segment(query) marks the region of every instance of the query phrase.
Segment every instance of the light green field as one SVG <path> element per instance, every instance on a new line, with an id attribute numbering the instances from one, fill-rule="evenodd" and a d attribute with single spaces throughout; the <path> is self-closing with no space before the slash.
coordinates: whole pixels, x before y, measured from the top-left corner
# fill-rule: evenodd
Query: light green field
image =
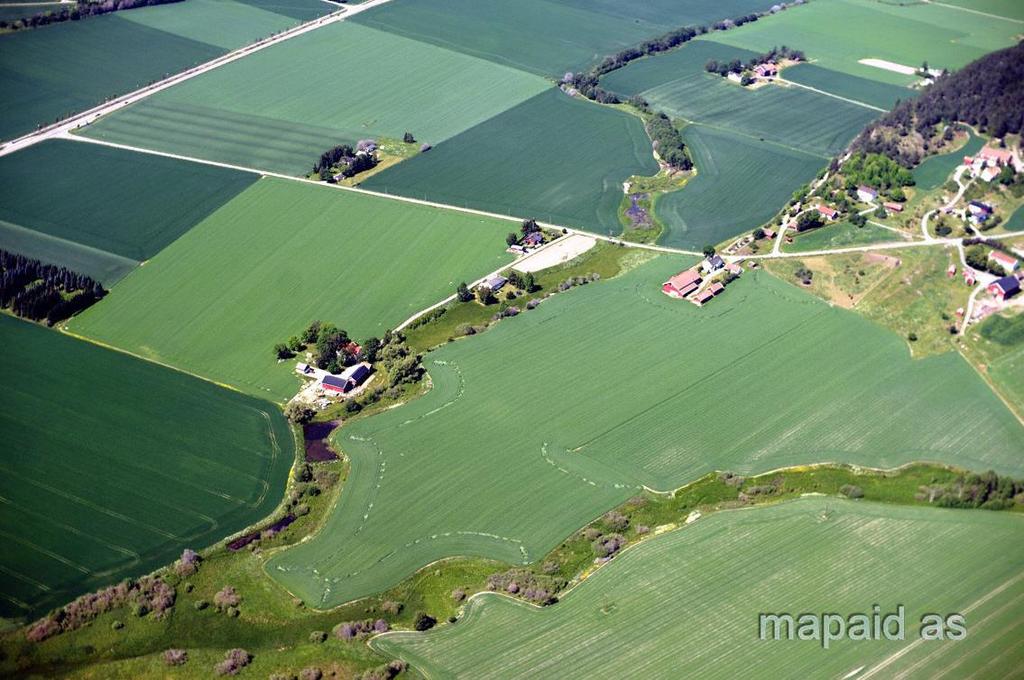
<path id="1" fill-rule="evenodd" d="M 634 62 L 602 79 L 603 85 L 610 90 L 627 95 L 639 94 L 649 101 L 653 108 L 674 117 L 746 134 L 759 140 L 773 141 L 794 150 L 821 156 L 823 160 L 843 149 L 870 120 L 880 115 L 878 111 L 800 88 L 771 85 L 752 90 L 705 71 L 705 63 L 709 60 L 750 59 L 754 53 L 706 40 L 695 40 L 678 49 Z"/>
<path id="2" fill-rule="evenodd" d="M 273 345 L 298 333 L 315 318 L 336 324 L 360 340 L 393 328 L 415 312 L 451 294 L 460 280 L 472 281 L 508 261 L 503 240 L 510 225 L 495 220 L 377 198 L 323 186 L 276 179 L 262 179 L 120 282 L 107 298 L 71 322 L 75 332 L 276 401 L 288 400 L 300 386 L 292 360 L 278 364 L 272 353 Z"/>
<path id="3" fill-rule="evenodd" d="M 141 575 L 176 559 L 184 548 L 203 548 L 265 517 L 279 502 L 294 455 L 294 439 L 280 411 L 266 403 L 165 368 L 0 314 L 0 336 L 4 350 L 0 359 L 0 429 L 4 434 L 4 448 L 0 458 L 0 532 L 6 547 L 0 554 L 0 616 L 35 616 L 84 592 L 110 585 L 125 577 Z"/>
<path id="4" fill-rule="evenodd" d="M 907 85 L 917 78 L 858 63 L 859 59 L 874 58 L 916 67 L 926 60 L 931 68 L 958 69 L 988 52 L 1014 44 L 1014 36 L 1022 32 L 1020 24 L 967 12 L 935 4 L 890 4 L 865 0 L 824 0 L 793 8 L 768 19 L 709 36 L 714 41 L 758 51 L 785 44 L 803 50 L 817 64 L 828 69 L 898 85 Z"/>
<path id="5" fill-rule="evenodd" d="M 343 142 L 353 144 L 361 138 L 384 136 L 401 138 L 407 130 L 419 141 L 436 144 L 494 116 L 551 86 L 541 78 L 465 55 L 345 21 L 319 29 L 254 54 L 158 94 L 90 126 L 86 134 L 95 138 L 287 174 L 306 174 L 323 151 Z"/>
<path id="6" fill-rule="evenodd" d="M 1024 551 L 1019 540 L 1022 517 L 988 512 L 896 507 L 831 499 L 808 498 L 766 508 L 719 512 L 683 529 L 647 541 L 621 555 L 551 607 L 540 609 L 489 593 L 470 600 L 460 621 L 426 633 L 398 632 L 375 638 L 372 647 L 406 660 L 430 678 L 510 678 L 675 677 L 683 668 L 687 677 L 715 678 L 760 677 L 843 677 L 858 669 L 862 678 L 922 677 L 1017 676 L 1024 661 L 1024 634 L 1019 616 L 1024 605 Z M 816 640 L 759 640 L 760 613 L 869 614 L 877 603 L 883 615 L 905 606 L 905 640 L 833 641 L 827 650 Z M 920 617 L 933 612 L 965 614 L 967 637 L 961 641 L 920 641 Z"/>
<path id="7" fill-rule="evenodd" d="M 161 6 L 139 8 L 119 14 L 125 19 L 146 26 L 229 50 L 251 43 L 301 23 L 300 19 L 291 17 L 236 0 L 188 0 L 170 12 Z M 320 14 L 328 14 L 332 8 L 326 3 L 320 2 Z"/>
<path id="8" fill-rule="evenodd" d="M 425 564 L 452 555 L 483 556 L 514 563 L 536 561 L 573 531 L 646 486 L 668 491 L 717 468 L 747 473 L 828 460 L 888 468 L 915 460 L 932 460 L 1019 475 L 1024 469 L 1024 429 L 960 356 L 950 354 L 912 362 L 901 339 L 858 315 L 834 308 L 762 272 L 751 271 L 704 309 L 663 295 L 660 283 L 689 263 L 664 256 L 615 279 L 562 294 L 470 340 L 453 343 L 428 356 L 433 391 L 409 404 L 340 429 L 335 442 L 351 457 L 352 469 L 345 491 L 323 531 L 310 540 L 272 557 L 267 571 L 309 604 L 324 608 L 387 588 Z"/>
<path id="9" fill-rule="evenodd" d="M 1024 7 L 1016 0 L 943 0 L 943 4 L 957 6 L 965 9 L 983 12 L 996 15 L 1000 17 L 1015 19 L 1019 22 L 1024 23 Z"/>
<path id="10" fill-rule="evenodd" d="M 695 249 L 721 241 L 743 231 L 753 229 L 770 219 L 800 185 L 810 180 L 825 163 L 821 158 L 731 132 L 698 125 L 687 125 L 681 133 L 698 170 L 697 176 L 690 180 L 683 190 L 669 193 L 658 198 L 656 213 L 668 227 L 660 240 L 665 245 Z"/>
<path id="11" fill-rule="evenodd" d="M 48 140 L 0 158 L 0 248 L 64 266 L 96 278 L 109 286 L 156 253 L 258 179 L 258 175 L 97 145 L 63 140 Z"/>
<path id="12" fill-rule="evenodd" d="M 659 170 L 641 121 L 635 116 L 570 97 L 553 88 L 473 128 L 427 152 L 372 177 L 361 185 L 368 189 L 552 222 L 608 234 L 619 234 L 618 207 L 622 197 L 622 183 L 632 175 L 653 175 Z"/>
<path id="13" fill-rule="evenodd" d="M 848 222 L 844 221 L 832 224 L 795 236 L 793 244 L 783 244 L 783 252 L 804 252 L 825 249 L 907 240 L 903 234 L 869 223 L 862 227 L 858 227 Z"/>
<path id="14" fill-rule="evenodd" d="M 354 17 L 355 22 L 460 51 L 538 74 L 561 77 L 565 71 L 583 70 L 605 56 L 682 26 L 704 25 L 771 7 L 765 0 L 693 0 L 683 3 L 673 0 L 646 0 L 641 3 L 623 3 L 612 0 L 520 0 L 513 2 L 482 2 L 478 0 L 394 0 Z"/>

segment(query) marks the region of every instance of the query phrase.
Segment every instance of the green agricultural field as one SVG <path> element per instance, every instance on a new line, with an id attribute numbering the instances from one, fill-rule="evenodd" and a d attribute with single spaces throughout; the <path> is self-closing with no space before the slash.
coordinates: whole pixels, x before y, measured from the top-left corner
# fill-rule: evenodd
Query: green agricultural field
<path id="1" fill-rule="evenodd" d="M 252 43 L 300 23 L 331 12 L 335 9 L 326 2 L 309 0 L 299 7 L 301 16 L 292 16 L 292 5 L 286 2 L 282 13 L 270 2 L 259 4 L 242 0 L 189 0 L 170 12 L 163 6 L 141 8 L 119 14 L 124 19 L 193 40 L 229 50 Z"/>
<path id="2" fill-rule="evenodd" d="M 648 0 L 642 3 L 621 3 L 610 0 L 522 0 L 515 2 L 467 0 L 396 0 L 358 15 L 353 21 L 543 75 L 561 77 L 565 71 L 583 70 L 607 55 L 678 27 L 689 25 L 703 25 L 769 8 L 771 4 L 761 0 L 697 0 L 681 4 L 675 0 Z"/>
<path id="3" fill-rule="evenodd" d="M 715 469 L 747 473 L 828 460 L 888 468 L 915 460 L 931 460 L 1018 475 L 1024 472 L 1024 429 L 965 361 L 953 353 L 912 362 L 901 338 L 852 313 L 837 309 L 760 271 L 750 271 L 704 309 L 660 294 L 660 283 L 689 262 L 663 256 L 614 279 L 563 293 L 475 338 L 450 344 L 427 356 L 433 391 L 409 404 L 342 428 L 335 438 L 353 465 L 346 489 L 322 533 L 273 557 L 266 570 L 306 603 L 325 608 L 386 589 L 425 564 L 452 555 L 488 557 L 514 563 L 536 561 L 577 528 L 646 487 L 668 491 Z"/>
<path id="4" fill-rule="evenodd" d="M 899 241 L 909 239 L 905 234 L 870 223 L 862 227 L 858 227 L 846 221 L 835 223 L 795 236 L 793 244 L 783 244 L 783 252 L 804 252 L 818 250 L 871 244 L 875 243 Z"/>
<path id="5" fill-rule="evenodd" d="M 1020 24 L 931 3 L 902 4 L 874 2 L 870 0 L 826 0 L 792 8 L 775 16 L 730 31 L 713 33 L 711 40 L 760 52 L 784 44 L 804 50 L 815 63 L 828 69 L 897 85 L 908 85 L 917 78 L 858 63 L 860 59 L 875 58 L 918 68 L 925 60 L 933 68 L 957 69 L 991 51 L 1014 44 L 1014 37 L 1022 31 Z M 824 25 L 837 30 L 821 30 Z"/>
<path id="6" fill-rule="evenodd" d="M 61 140 L 48 140 L 0 158 L 0 248 L 69 267 L 111 285 L 144 260 L 148 259 L 258 179 L 257 175 L 91 144 Z"/>
<path id="7" fill-rule="evenodd" d="M 671 116 L 745 134 L 760 140 L 772 141 L 797 151 L 821 156 L 823 160 L 841 151 L 869 121 L 880 115 L 879 111 L 800 88 L 771 85 L 752 90 L 705 71 L 705 63 L 709 60 L 749 59 L 754 53 L 705 40 L 695 40 L 676 50 L 636 61 L 602 79 L 605 88 L 627 95 L 639 94 L 649 101 L 652 107 Z"/>
<path id="8" fill-rule="evenodd" d="M 459 281 L 472 281 L 508 262 L 503 239 L 511 225 L 501 221 L 373 197 L 339 189 L 280 179 L 263 179 L 188 232 L 156 257 L 124 279 L 106 299 L 70 322 L 75 332 L 276 401 L 288 400 L 300 386 L 292 361 L 277 363 L 271 348 L 301 331 L 315 318 L 334 323 L 361 340 L 394 327 L 413 314 L 452 293 Z"/>
<path id="9" fill-rule="evenodd" d="M 170 563 L 185 547 L 202 548 L 267 516 L 278 503 L 294 456 L 294 439 L 281 413 L 269 404 L 155 365 L 6 316 L 0 316 L 0 335 L 4 349 L 0 364 L 0 429 L 4 434 L 4 453 L 0 458 L 0 531 L 7 546 L 0 557 L 0 616 L 34 616 L 79 594 Z"/>
<path id="10" fill-rule="evenodd" d="M 407 130 L 419 141 L 436 144 L 494 116 L 550 87 L 544 79 L 439 47 L 378 31 L 347 21 L 319 29 L 257 53 L 162 92 L 90 126 L 86 134 L 95 138 L 249 167 L 297 175 L 307 173 L 322 152 L 340 143 L 354 143 L 361 138 L 383 136 L 400 139 Z"/>
<path id="11" fill-rule="evenodd" d="M 688 125 L 681 131 L 699 173 L 680 191 L 672 192 L 659 197 L 655 211 L 668 228 L 660 241 L 665 245 L 696 249 L 719 242 L 745 230 L 751 230 L 769 220 L 800 185 L 810 180 L 825 163 L 821 158 L 792 150 L 735 133 L 699 125 Z"/>
<path id="12" fill-rule="evenodd" d="M 902 671 L 918 677 L 956 676 L 1007 677 L 1017 674 L 1024 660 L 1024 636 L 1019 625 L 1024 599 L 1024 551 L 1019 542 L 1022 517 L 988 512 L 896 507 L 834 499 L 809 498 L 764 508 L 720 512 L 669 534 L 644 541 L 595 573 L 555 605 L 544 610 L 490 593 L 471 599 L 460 621 L 426 633 L 396 632 L 374 639 L 373 648 L 406 660 L 429 678 L 532 678 L 551 675 L 567 678 L 616 677 L 670 677 L 684 668 L 687 676 L 709 678 L 760 677 L 842 677 L 859 669 L 858 678 L 896 677 Z M 883 615 L 905 606 L 905 640 L 832 641 L 825 650 L 819 640 L 758 640 L 761 613 L 870 614 L 877 603 Z M 921 641 L 920 617 L 933 612 L 964 614 L 968 636 L 962 641 Z"/>
<path id="13" fill-rule="evenodd" d="M 622 196 L 622 183 L 632 175 L 654 175 L 658 169 L 641 121 L 634 116 L 564 95 L 560 90 L 551 89 L 425 153 L 368 179 L 362 186 L 374 190 L 569 225 L 602 233 L 620 233 L 617 210 Z"/>
<path id="14" fill-rule="evenodd" d="M 949 153 L 929 157 L 912 170 L 916 188 L 927 191 L 938 188 L 948 181 L 957 166 L 962 163 L 963 157 L 977 153 L 985 145 L 985 140 L 969 132 L 970 137 L 964 145 Z"/>
<path id="15" fill-rule="evenodd" d="M 64 23 L 0 36 L 0 89 L 4 94 L 0 107 L 0 139 L 11 139 L 67 115 L 87 109 L 113 97 L 220 55 L 223 49 L 135 23 L 112 14 L 81 21 Z M 175 11 L 176 4 L 156 9 Z"/>
<path id="16" fill-rule="evenodd" d="M 784 69 L 780 76 L 786 80 L 815 88 L 836 95 L 888 110 L 892 108 L 898 100 L 907 100 L 917 95 L 916 90 L 824 68 L 815 64 L 802 63 Z"/>
<path id="17" fill-rule="evenodd" d="M 1024 23 L 1024 7 L 1016 0 L 944 0 L 944 4 L 957 6 L 970 10 L 992 14 L 998 16 L 1017 20 L 1019 22 Z"/>

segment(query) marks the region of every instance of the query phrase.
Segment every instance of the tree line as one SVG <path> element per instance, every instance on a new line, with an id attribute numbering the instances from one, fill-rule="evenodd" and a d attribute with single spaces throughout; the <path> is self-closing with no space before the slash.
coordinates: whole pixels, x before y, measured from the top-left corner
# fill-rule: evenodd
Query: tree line
<path id="1" fill-rule="evenodd" d="M 893 110 L 868 126 L 852 143 L 851 150 L 884 154 L 908 169 L 921 161 L 925 150 L 903 141 L 915 133 L 922 135 L 926 141 L 931 138 L 936 125 L 942 123 L 965 122 L 994 137 L 1003 137 L 1008 134 L 1020 133 L 1024 127 L 1024 59 L 1024 42 L 982 57 L 954 73 L 941 76 L 916 99 L 898 102 Z"/>
<path id="2" fill-rule="evenodd" d="M 102 285 L 91 278 L 62 266 L 52 265 L 1 249 L 0 251 L 0 308 L 10 308 L 15 315 L 36 321 L 43 321 L 49 325 L 57 323 L 92 305 L 106 294 Z"/>
<path id="3" fill-rule="evenodd" d="M 105 0 L 101 2 L 94 2 L 90 0 L 78 0 L 77 4 L 72 7 L 63 7 L 59 10 L 40 13 L 10 22 L 0 20 L 0 28 L 8 28 L 15 30 L 43 26 L 53 23 L 59 23 L 67 21 L 77 21 L 88 17 L 101 15 L 123 10 L 180 2 L 185 0 Z"/>
<path id="4" fill-rule="evenodd" d="M 754 57 L 745 62 L 739 59 L 735 59 L 728 61 L 709 60 L 705 65 L 705 70 L 725 77 L 731 72 L 739 73 L 765 63 L 786 59 L 801 61 L 805 61 L 805 53 L 801 50 L 792 49 L 784 45 L 780 47 L 774 47 L 769 51 Z"/>

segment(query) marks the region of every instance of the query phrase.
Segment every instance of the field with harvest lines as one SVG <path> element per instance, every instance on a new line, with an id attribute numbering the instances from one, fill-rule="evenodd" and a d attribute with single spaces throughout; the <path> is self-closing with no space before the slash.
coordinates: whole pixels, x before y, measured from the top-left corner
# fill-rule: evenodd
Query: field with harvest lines
<path id="1" fill-rule="evenodd" d="M 425 633 L 397 632 L 374 639 L 374 648 L 408 660 L 429 678 L 489 677 L 528 678 L 555 674 L 563 678 L 675 676 L 683 668 L 688 677 L 731 678 L 749 675 L 754 667 L 758 677 L 842 677 L 859 669 L 858 677 L 937 676 L 946 671 L 963 678 L 971 670 L 985 677 L 1008 677 L 1019 671 L 1019 648 L 1024 639 L 1012 616 L 1024 604 L 1024 552 L 1019 541 L 1022 518 L 1017 515 L 884 506 L 836 499 L 806 498 L 765 508 L 718 512 L 690 526 L 642 542 L 590 576 L 553 607 L 542 609 L 489 593 L 472 598 L 459 625 Z M 760 613 L 870 613 L 876 603 L 884 614 L 905 606 L 905 640 L 833 641 L 826 651 L 818 640 L 758 640 Z M 962 641 L 918 641 L 920 617 L 927 613 L 965 612 L 970 634 Z"/>
<path id="2" fill-rule="evenodd" d="M 901 339 L 853 313 L 838 310 L 761 272 L 749 272 L 704 310 L 661 294 L 657 285 L 684 265 L 678 258 L 659 258 L 613 280 L 562 295 L 471 340 L 449 345 L 428 356 L 434 390 L 412 403 L 341 429 L 335 442 L 353 461 L 345 492 L 323 531 L 311 540 L 272 557 L 266 570 L 304 600 L 326 607 L 383 590 L 425 564 L 450 555 L 486 556 L 514 563 L 535 561 L 572 531 L 645 486 L 669 491 L 715 469 L 748 473 L 814 462 L 844 462 L 888 468 L 915 460 L 930 460 L 1013 474 L 1024 472 L 1020 443 L 1024 429 L 964 361 L 951 354 L 913 362 Z M 531 403 L 530 423 L 492 416 Z M 529 349 L 529 365 L 508 358 L 511 346 Z M 643 357 L 624 361 L 621 347 L 635 347 Z M 962 426 L 952 430 L 945 425 L 955 419 Z"/>
<path id="3" fill-rule="evenodd" d="M 360 138 L 401 137 L 409 131 L 422 143 L 437 144 L 551 87 L 542 78 L 483 60 L 346 21 L 333 24 L 269 48 L 165 91 L 89 126 L 85 134 L 93 138 L 294 175 L 307 173 L 322 152 L 341 143 L 355 144 Z M 304 79 L 294 78 L 295 66 L 321 62 L 325 67 L 310 69 Z M 379 78 L 382 72 L 390 74 L 385 83 Z"/>
<path id="4" fill-rule="evenodd" d="M 0 317 L 0 336 L 4 349 L 0 362 L 0 423 L 6 450 L 19 453 L 0 462 L 0 532 L 8 546 L 0 560 L 0 616 L 38 615 L 81 594 L 174 561 L 185 547 L 203 548 L 265 517 L 279 502 L 294 455 L 294 439 L 282 414 L 271 405 L 175 371 L 84 342 L 5 315 Z"/>
<path id="5" fill-rule="evenodd" d="M 304 330 L 315 318 L 338 325 L 360 341 L 398 325 L 413 313 L 452 293 L 459 281 L 472 281 L 509 261 L 503 238 L 509 227 L 502 221 L 391 201 L 340 190 L 279 179 L 263 178 L 123 280 L 109 297 L 71 322 L 73 331 L 275 401 L 289 400 L 301 385 L 292 361 L 278 363 L 272 352 L 273 346 Z"/>

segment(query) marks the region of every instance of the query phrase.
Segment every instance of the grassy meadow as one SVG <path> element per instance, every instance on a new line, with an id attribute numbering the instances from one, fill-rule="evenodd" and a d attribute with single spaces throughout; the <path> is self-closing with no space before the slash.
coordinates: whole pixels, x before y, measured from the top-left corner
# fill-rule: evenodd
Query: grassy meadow
<path id="1" fill-rule="evenodd" d="M 0 333 L 5 351 L 0 362 L 0 423 L 7 453 L 0 462 L 1 533 L 9 548 L 0 559 L 0 616 L 34 616 L 79 594 L 149 571 L 176 559 L 184 547 L 206 547 L 264 517 L 278 504 L 294 455 L 294 439 L 281 413 L 271 405 L 171 370 L 6 316 L 0 316 Z"/>
<path id="2" fill-rule="evenodd" d="M 667 227 L 659 242 L 665 245 L 695 249 L 722 241 L 742 231 L 751 230 L 773 217 L 780 206 L 788 200 L 796 188 L 814 176 L 825 162 L 819 157 L 795 151 L 737 133 L 699 125 L 687 125 L 681 132 L 699 172 L 682 190 L 668 193 L 657 198 L 656 213 Z"/>
<path id="3" fill-rule="evenodd" d="M 306 174 L 322 152 L 340 143 L 354 143 L 362 138 L 384 136 L 401 139 L 408 130 L 421 142 L 436 144 L 494 116 L 550 87 L 544 79 L 459 53 L 346 21 L 322 28 L 257 53 L 162 92 L 89 126 L 85 134 L 99 139 L 293 175 Z M 296 68 L 305 75 L 297 79 Z"/>
<path id="4" fill-rule="evenodd" d="M 760 0 L 697 0 L 683 4 L 673 0 L 649 0 L 645 2 L 624 4 L 610 0 L 521 0 L 517 2 L 481 2 L 474 0 L 395 0 L 358 15 L 355 22 L 445 47 L 527 71 L 551 77 L 561 77 L 564 72 L 582 70 L 609 54 L 682 26 L 707 24 L 768 8 L 770 4 Z"/>
<path id="5" fill-rule="evenodd" d="M 292 361 L 277 363 L 271 348 L 300 332 L 315 318 L 334 323 L 361 340 L 394 327 L 415 312 L 452 293 L 460 280 L 472 281 L 509 261 L 503 238 L 511 226 L 500 221 L 362 195 L 354 192 L 280 179 L 262 179 L 123 280 L 107 298 L 70 322 L 78 333 L 276 401 L 288 400 L 300 386 Z"/>
<path id="6" fill-rule="evenodd" d="M 858 316 L 829 306 L 763 273 L 749 272 L 705 309 L 666 297 L 659 292 L 659 283 L 688 263 L 665 256 L 612 280 L 562 294 L 469 340 L 455 342 L 427 356 L 433 391 L 414 402 L 340 429 L 335 443 L 351 457 L 353 473 L 323 533 L 270 559 L 266 570 L 303 600 L 324 608 L 385 589 L 425 564 L 452 555 L 488 557 L 512 563 L 536 561 L 574 529 L 646 487 L 669 491 L 710 471 L 728 469 L 744 474 L 815 462 L 844 462 L 882 468 L 924 459 L 1013 474 L 1024 472 L 1020 448 L 1024 429 L 965 362 L 951 354 L 913 362 L 901 339 Z M 635 348 L 642 358 L 624 357 L 623 348 Z M 529 419 L 516 415 L 529 404 Z"/>
<path id="7" fill-rule="evenodd" d="M 622 195 L 622 182 L 633 174 L 654 175 L 658 169 L 641 121 L 634 116 L 570 97 L 553 88 L 417 156 L 362 183 L 368 189 L 563 224 L 607 234 L 621 232 L 617 211 Z"/>
<path id="8" fill-rule="evenodd" d="M 1022 517 L 985 512 L 896 507 L 833 499 L 808 498 L 764 508 L 720 512 L 671 533 L 644 541 L 596 572 L 553 607 L 541 609 L 488 593 L 471 599 L 460 622 L 425 633 L 397 632 L 374 639 L 372 648 L 406 660 L 430 678 L 641 677 L 665 677 L 677 674 L 682 664 L 693 677 L 732 678 L 755 674 L 759 677 L 841 677 L 860 668 L 862 677 L 895 677 L 900 671 L 924 678 L 951 671 L 961 677 L 974 670 L 988 677 L 1008 677 L 1020 669 L 1023 638 L 1015 617 L 1024 603 L 1024 551 L 1018 541 Z M 757 640 L 760 613 L 870 613 L 876 603 L 884 615 L 905 605 L 905 640 L 833 641 L 827 650 L 817 640 Z M 918 641 L 921 616 L 934 612 L 965 612 L 968 635 L 964 641 Z"/>
<path id="9" fill-rule="evenodd" d="M 829 0 L 825 2 L 812 2 L 790 9 L 771 18 L 710 36 L 713 41 L 761 52 L 783 44 L 803 50 L 818 65 L 827 69 L 896 85 L 907 85 L 915 81 L 916 77 L 858 63 L 860 59 L 875 58 L 917 68 L 926 60 L 931 68 L 958 69 L 991 51 L 1012 45 L 1021 28 L 1019 24 L 930 3 L 903 4 L 874 2 L 870 0 Z M 838 30 L 822 30 L 823 26 L 838 27 Z"/>
<path id="10" fill-rule="evenodd" d="M 110 286 L 141 262 L 150 258 L 258 179 L 257 175 L 97 145 L 63 140 L 48 140 L 0 158 L 0 247 L 88 274 Z"/>
<path id="11" fill-rule="evenodd" d="M 909 239 L 905 235 L 869 222 L 862 227 L 858 227 L 846 221 L 830 224 L 795 236 L 792 244 L 784 243 L 782 248 L 783 252 L 800 252 L 865 245 L 877 243 L 898 241 Z"/>

